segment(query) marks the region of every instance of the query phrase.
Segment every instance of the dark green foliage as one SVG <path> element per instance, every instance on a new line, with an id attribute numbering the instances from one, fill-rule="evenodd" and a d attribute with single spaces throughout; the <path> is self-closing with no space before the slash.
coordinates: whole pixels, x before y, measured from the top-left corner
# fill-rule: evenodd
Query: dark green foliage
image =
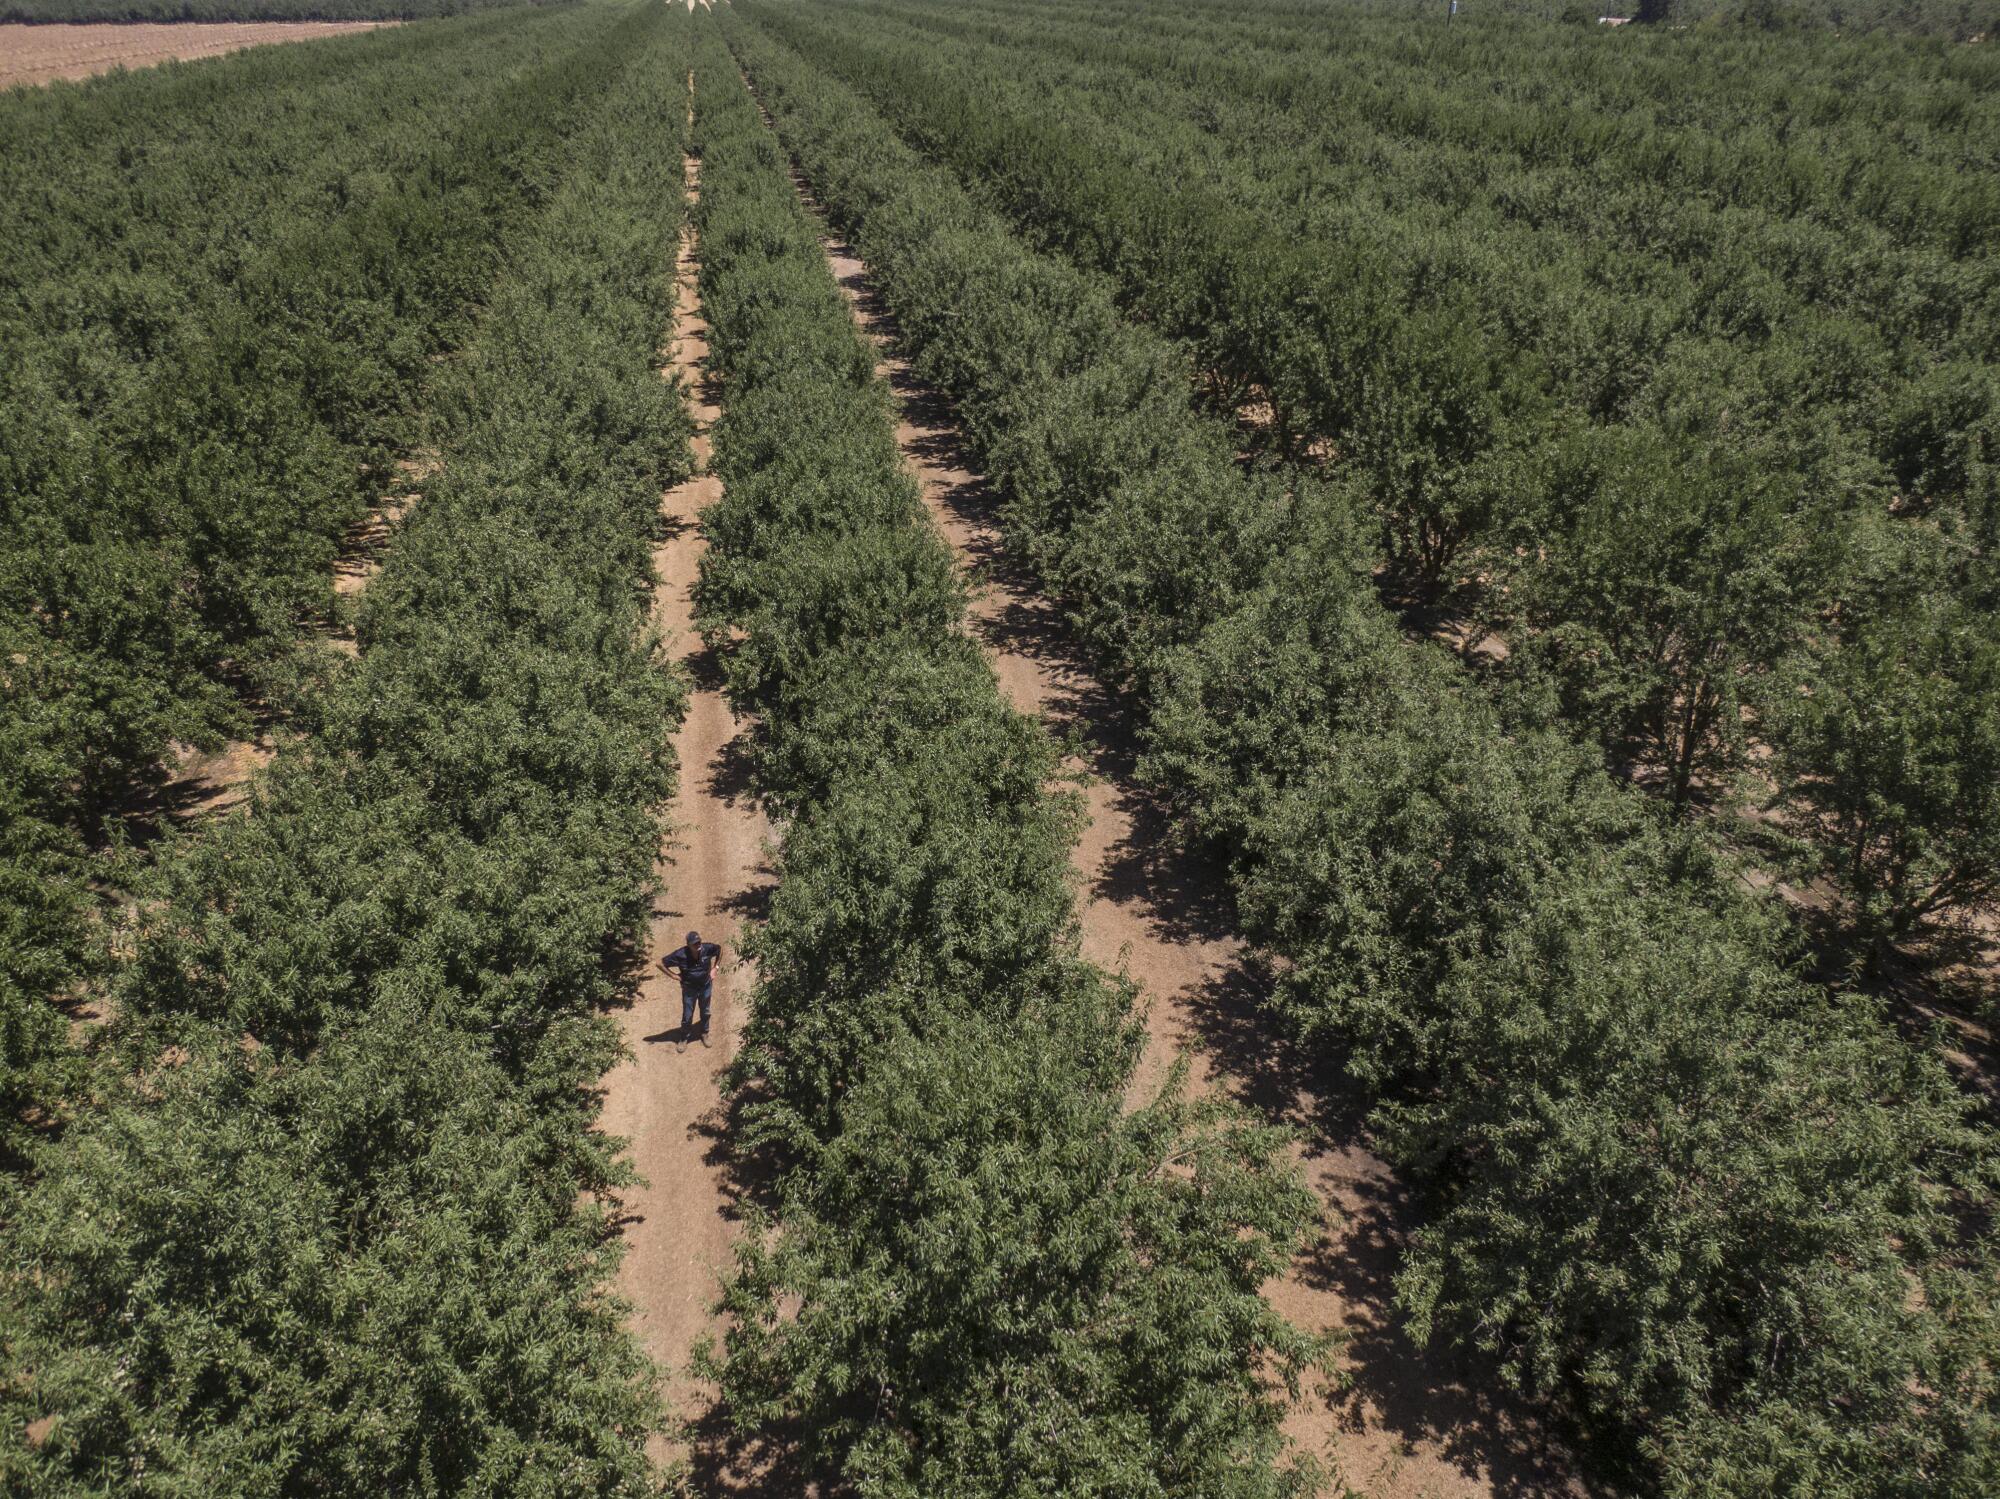
<path id="1" fill-rule="evenodd" d="M 1432 588 L 1447 581 L 1469 547 L 1489 535 L 1498 518 L 1536 489 L 1532 455 L 1540 442 L 1548 404 L 1528 361 L 1497 356 L 1478 335 L 1476 308 L 1447 304 L 1384 327 L 1350 379 L 1357 392 L 1355 417 L 1341 438 L 1385 520 L 1388 557 L 1399 570 Z"/>
<path id="2" fill-rule="evenodd" d="M 713 462 L 726 493 L 707 513 L 700 616 L 738 701 L 759 714 L 755 785 L 785 823 L 771 912 L 753 939 L 760 975 L 738 1071 L 747 1146 L 768 1149 L 779 1165 L 775 1222 L 752 1225 L 726 1298 L 734 1325 L 710 1364 L 739 1431 L 793 1434 L 806 1467 L 826 1481 L 877 1494 L 1030 1495 L 1061 1493 L 1268 1496 L 1297 1492 L 1302 1480 L 1279 1464 L 1277 1383 L 1297 1381 L 1316 1348 L 1275 1316 L 1259 1292 L 1306 1232 L 1313 1206 L 1272 1134 L 1225 1106 L 1187 1103 L 1176 1084 L 1128 1114 L 1123 1106 L 1139 1039 L 1123 992 L 1077 958 L 1068 855 L 1077 813 L 1048 738 L 1005 705 L 966 624 L 953 560 L 926 520 L 892 437 L 891 409 L 768 132 L 709 23 L 696 22 L 702 288 L 724 403 Z"/>
<path id="3" fill-rule="evenodd" d="M 1685 805 L 1698 780 L 1741 764 L 1746 743 L 1745 701 L 1804 640 L 1826 580 L 1843 565 L 1839 523 L 1779 474 L 1726 450 L 1677 444 L 1643 428 L 1581 439 L 1554 461 L 1547 510 L 1521 517 L 1517 550 L 1536 559 L 1516 569 L 1509 607 L 1523 624 L 1515 669 L 1549 673 L 1559 685 L 1566 716 L 1618 750 L 1620 758 L 1658 767 L 1674 806 Z"/>
<path id="4" fill-rule="evenodd" d="M 1826 31 L 1937 36 L 1960 42 L 1990 40 L 2000 29 L 2000 13 L 1989 0 L 1649 0 L 1633 10 L 1636 15 L 1652 9 L 1649 19 L 1719 30 L 1776 31 Z"/>
<path id="5" fill-rule="evenodd" d="M 1006 1013 L 955 1017 L 921 1038 L 898 1033 L 878 1042 L 845 1104 L 856 1123 L 836 1136 L 817 1164 L 827 1183 L 770 1248 L 750 1240 L 725 1305 L 739 1319 L 723 1378 L 740 1420 L 799 1420 L 810 1452 L 863 1491 L 899 1495 L 1155 1494 L 1264 1495 L 1296 1491 L 1270 1472 L 1270 1406 L 1256 1349 L 1296 1360 L 1305 1348 L 1262 1304 L 1257 1287 L 1283 1267 L 1301 1216 L 1300 1187 L 1278 1168 L 1274 1138 L 1223 1110 L 1194 1108 L 1170 1094 L 1131 1115 L 1058 1035 L 1023 1029 Z M 795 1320 L 775 1312 L 789 1295 L 803 1298 Z"/>
<path id="6" fill-rule="evenodd" d="M 1419 1336 L 1446 1329 L 1493 1352 L 1513 1380 L 1602 1416 L 1636 1406 L 1659 1414 L 1644 1447 L 1678 1493 L 1980 1493 L 1994 1475 L 1990 1304 L 1966 1309 L 1986 1324 L 1983 1347 L 1912 1301 L 1927 1261 L 1959 1237 L 1946 1187 L 1981 1148 L 1953 1084 L 1921 1054 L 1885 1044 L 1871 1016 L 1828 1006 L 1781 977 L 1754 945 L 1677 898 L 1615 899 L 1597 882 L 1542 888 L 1494 943 L 1491 960 L 1454 963 L 1437 996 L 1449 1029 L 1442 1086 L 1424 1098 L 1384 1110 L 1385 1138 L 1400 1157 L 1464 1162 L 1450 1203 L 1420 1232 L 1398 1290 Z M 1704 1465 L 1767 1442 L 1772 1428 L 1792 1428 L 1759 1455 L 1769 1467 L 1722 1474 Z"/>
<path id="7" fill-rule="evenodd" d="M 951 391 L 1001 493 L 1014 540 L 1105 658 L 1130 671 L 1153 779 L 1202 844 L 1227 858 L 1247 932 L 1273 961 L 1282 1008 L 1365 1091 L 1379 1142 L 1424 1185 L 1430 1214 L 1398 1282 L 1413 1331 L 1482 1348 L 1509 1380 L 1565 1404 L 1641 1487 L 1677 1494 L 1977 1495 L 2000 1481 L 1991 1264 L 1992 1140 L 1926 1047 L 1909 1044 L 1866 1005 L 1813 986 L 1791 970 L 1783 922 L 1694 831 L 1664 832 L 1647 799 L 1617 782 L 1541 708 L 1541 694 L 1488 695 L 1441 649 L 1407 643 L 1370 587 L 1364 483 L 1278 483 L 1234 466 L 1217 427 L 1187 409 L 1188 381 L 1156 335 L 1115 320 L 1102 282 L 1024 247 L 941 171 L 927 167 L 853 93 L 764 34 L 761 4 L 723 22 L 787 143 L 875 272 L 918 365 Z M 1758 644 L 1735 613 L 1780 609 L 1829 545 L 1798 488 L 1704 459 L 1697 423 L 1677 428 L 1664 474 L 1635 461 L 1626 487 L 1570 482 L 1558 431 L 1546 481 L 1585 515 L 1573 544 L 1589 563 L 1678 546 L 1665 580 L 1631 559 L 1615 575 L 1662 589 L 1633 638 L 1707 619 L 1719 659 Z M 1042 420 L 1095 361 L 1121 372 L 1088 425 Z M 1713 537 L 1691 517 L 1754 521 L 1737 573 L 1695 574 Z M 1182 559 L 1212 561 L 1213 595 L 1185 591 Z M 787 5 L 775 29 L 807 28 L 807 10 Z"/>
<path id="8" fill-rule="evenodd" d="M 646 1365 L 601 1289 L 610 1267 L 599 1210 L 577 1210 L 572 1191 L 616 1179 L 608 1159 L 576 1127 L 554 1128 L 492 1058 L 482 1038 L 451 1021 L 448 993 L 393 995 L 304 1066 L 262 1065 L 224 1051 L 165 1072 L 157 1099 L 122 1099 L 76 1134 L 24 1214 L 14 1248 L 47 1282 L 27 1309 L 33 1340 L 15 1355 L 34 1383 L 8 1406 L 10 1423 L 53 1413 L 59 1422 L 17 1492 L 130 1492 L 114 1475 L 136 1469 L 162 1491 L 272 1495 L 304 1487 L 416 1492 L 513 1491 L 539 1483 L 545 1492 L 642 1492 Z M 594 1473 L 606 1490 L 577 1483 L 579 1473 Z"/>
<path id="9" fill-rule="evenodd" d="M 1989 905 L 2000 892 L 2000 632 L 1992 611 L 1955 599 L 1936 579 L 1956 551 L 1930 533 L 1897 525 L 1868 566 L 1875 580 L 1841 617 L 1838 633 L 1818 642 L 1795 665 L 1767 710 L 1781 798 L 1815 834 L 1813 845 L 1849 908 L 1845 920 L 1869 957 L 1952 911 Z"/>
<path id="10" fill-rule="evenodd" d="M 168 847 L 140 891 L 136 957 L 115 974 L 116 1019 L 95 1058 L 94 1101 L 41 1146 L 8 1204 L 0 1418 L 12 1432 L 53 1416 L 40 1446 L 0 1445 L 9 1492 L 642 1494 L 658 1490 L 643 1447 L 665 1416 L 609 1284 L 617 1256 L 609 1193 L 629 1176 L 615 1141 L 596 1132 L 597 1081 L 617 1056 L 616 1030 L 603 1014 L 647 912 L 682 690 L 663 669 L 645 606 L 660 489 L 688 473 L 686 414 L 656 367 L 681 208 L 677 142 L 685 112 L 682 42 L 660 10 L 611 12 L 617 64 L 602 58 L 574 106 L 570 142 L 548 158 L 543 210 L 511 230 L 474 344 L 435 378 L 430 432 L 441 466 L 365 598 L 359 659 L 305 692 L 292 734 L 246 812 Z"/>
<path id="11" fill-rule="evenodd" d="M 0 788 L 0 1169 L 17 1169 L 50 1111 L 80 1081 L 80 1059 L 67 1044 L 65 1021 L 51 999 L 89 970 L 95 949 L 90 937 L 84 878 L 88 865 L 79 848 L 66 835 L 23 813 L 18 798 Z"/>
<path id="12" fill-rule="evenodd" d="M 78 975 L 84 844 L 102 844 L 119 808 L 159 777 L 173 741 L 209 746 L 246 731 L 245 686 L 279 697 L 302 624 L 332 614 L 332 563 L 341 538 L 392 475 L 391 456 L 415 437 L 413 411 L 441 351 L 462 339 L 494 268 L 493 247 L 531 212 L 547 185 L 548 164 L 622 37 L 616 12 L 523 14 L 311 49 L 251 53 L 220 67 L 0 100 L 0 191 L 12 209 L 0 237 L 0 778 L 7 789 L 6 883 L 35 889 L 39 914 L 9 919 L 5 1007 L 42 1003 Z"/>
<path id="13" fill-rule="evenodd" d="M 1515 647 L 1508 666 L 1629 773 L 1685 810 L 1730 788 L 1753 746 L 1746 711 L 1854 593 L 1856 536 L 1885 514 L 1932 518 L 1980 554 L 1938 588 L 1989 608 L 1994 529 L 1994 285 L 2000 206 L 1989 164 L 2000 134 L 1992 48 L 1835 38 L 1823 27 L 1911 22 L 1915 8 L 1816 7 L 1773 8 L 1683 6 L 1672 15 L 1730 17 L 1692 31 L 1580 35 L 1506 2 L 1446 27 L 1389 6 L 1274 3 L 1219 8 L 1208 0 L 1089 7 L 1006 0 L 973 9 L 906 0 L 823 5 L 762 0 L 761 22 L 864 91 L 919 153 L 949 167 L 1035 240 L 1108 275 L 1122 305 L 1187 348 L 1207 398 L 1245 420 L 1253 444 L 1341 475 L 1376 513 L 1386 577 L 1424 602 L 1472 610 Z M 1123 592 L 1103 601 L 1133 631 L 1181 612 L 1139 615 Z M 1945 885 L 1939 914 L 1963 917 L 1980 892 Z M 1979 7 L 1926 10 L 1948 30 Z"/>

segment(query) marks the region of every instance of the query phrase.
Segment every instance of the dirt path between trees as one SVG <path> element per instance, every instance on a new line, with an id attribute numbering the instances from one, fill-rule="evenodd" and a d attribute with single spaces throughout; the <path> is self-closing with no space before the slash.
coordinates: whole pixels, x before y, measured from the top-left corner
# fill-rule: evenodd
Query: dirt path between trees
<path id="1" fill-rule="evenodd" d="M 662 499 L 670 534 L 655 552 L 655 615 L 692 686 L 689 708 L 676 740 L 680 785 L 658 866 L 666 893 L 655 903 L 640 992 L 619 1022 L 631 1055 L 607 1076 L 603 1127 L 631 1142 L 629 1155 L 647 1185 L 624 1193 L 626 1255 L 619 1273 L 619 1291 L 633 1305 L 632 1329 L 665 1375 L 669 1411 L 679 1418 L 701 1414 L 712 1396 L 686 1373 L 690 1346 L 716 1325 L 711 1311 L 730 1260 L 736 1208 L 726 1169 L 719 1075 L 736 1050 L 754 971 L 737 953 L 741 928 L 766 897 L 771 877 L 763 860 L 767 826 L 749 794 L 739 752 L 743 730 L 723 694 L 714 661 L 691 628 L 691 592 L 705 545 L 695 517 L 721 494 L 719 479 L 705 471 L 711 443 L 705 431 L 719 414 L 705 386 L 706 329 L 698 298 L 692 226 L 684 231 L 677 269 L 676 322 L 668 370 L 685 378 L 698 431 L 693 441 L 699 472 Z M 710 1047 L 682 1034 L 679 983 L 660 972 L 658 962 L 692 928 L 723 947 L 723 964 L 716 978 Z M 699 196 L 699 162 L 687 159 L 689 201 Z M 670 1444 L 660 1441 L 654 1458 L 672 1456 Z"/>
<path id="2" fill-rule="evenodd" d="M 1077 731 L 1084 746 L 1089 821 L 1076 852 L 1084 952 L 1093 962 L 1129 973 L 1150 1000 L 1149 1043 L 1135 1088 L 1156 1088 L 1179 1049 L 1196 1051 L 1195 1087 L 1224 1089 L 1302 1136 L 1296 1158 L 1326 1208 L 1326 1232 L 1267 1293 L 1275 1307 L 1300 1326 L 1343 1331 L 1350 1339 L 1339 1362 L 1348 1388 L 1311 1390 L 1289 1413 L 1287 1433 L 1371 1499 L 1579 1495 L 1592 1492 L 1535 1412 L 1483 1388 L 1443 1358 L 1416 1351 L 1394 1325 L 1391 1277 L 1412 1216 L 1392 1171 L 1364 1145 L 1356 1122 L 1263 1016 L 1258 981 L 1227 921 L 1224 893 L 1174 853 L 1134 778 L 1134 754 L 1116 702 L 1083 665 L 1054 608 L 1003 550 L 993 501 L 944 398 L 921 382 L 894 350 L 894 326 L 858 257 L 830 232 L 824 239 L 830 262 L 899 402 L 898 437 L 936 523 L 974 579 L 972 619 L 1010 704 L 1061 734 Z M 808 185 L 795 175 L 803 201 L 819 215 Z"/>
<path id="3" fill-rule="evenodd" d="M 215 56 L 257 45 L 305 41 L 402 24 L 396 21 L 320 21 L 316 22 L 0 24 L 0 89 L 86 78 L 118 67 L 144 68 L 168 61 Z"/>
<path id="4" fill-rule="evenodd" d="M 255 721 L 252 739 L 232 741 L 211 752 L 176 744 L 160 785 L 135 800 L 132 817 L 183 827 L 234 811 L 248 802 L 250 780 L 276 757 L 272 719 L 261 703 L 253 704 Z M 394 482 L 346 538 L 334 563 L 333 593 L 347 604 L 324 629 L 325 642 L 335 651 L 354 659 L 359 654 L 351 619 L 352 606 L 381 569 L 398 527 L 422 496 L 423 486 L 439 470 L 436 454 L 421 452 L 396 460 Z"/>

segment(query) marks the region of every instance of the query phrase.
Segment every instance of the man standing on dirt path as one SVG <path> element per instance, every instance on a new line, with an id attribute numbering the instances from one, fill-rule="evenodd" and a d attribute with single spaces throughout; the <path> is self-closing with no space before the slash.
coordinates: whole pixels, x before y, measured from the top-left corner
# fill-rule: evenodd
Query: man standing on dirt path
<path id="1" fill-rule="evenodd" d="M 684 947 L 674 949 L 660 960 L 662 971 L 670 974 L 678 972 L 682 988 L 683 1016 L 676 1049 L 684 1052 L 693 1025 L 696 1006 L 699 1005 L 701 1024 L 699 1035 L 704 1047 L 711 1045 L 709 1036 L 714 972 L 720 960 L 721 950 L 718 944 L 702 942 L 698 931 L 688 931 Z"/>

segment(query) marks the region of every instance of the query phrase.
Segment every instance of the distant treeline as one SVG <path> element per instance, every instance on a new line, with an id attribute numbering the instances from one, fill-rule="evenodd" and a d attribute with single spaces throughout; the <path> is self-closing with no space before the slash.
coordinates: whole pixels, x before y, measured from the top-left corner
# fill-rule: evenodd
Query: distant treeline
<path id="1" fill-rule="evenodd" d="M 416 19 L 468 13 L 511 5 L 546 3 L 546 0 L 0 0 L 0 21 L 19 23 L 325 21 Z"/>
<path id="2" fill-rule="evenodd" d="M 1743 26 L 1761 30 L 1822 29 L 1852 33 L 1871 32 L 1944 37 L 1966 42 L 2000 33 L 2000 0 L 1458 0 L 1459 20 L 1478 16 L 1511 15 L 1594 25 L 1605 15 L 1679 26 Z M 1451 0 L 1298 0 L 1284 9 L 1296 12 L 1399 14 L 1435 17 L 1441 24 L 1451 12 Z M 1268 13 L 1273 7 L 1263 4 L 1258 11 Z"/>
<path id="3" fill-rule="evenodd" d="M 1963 41 L 1987 37 L 2000 30 L 2000 0 L 1656 0 L 1651 5 L 1632 0 L 1622 6 L 1613 1 L 1612 13 L 1638 15 L 1672 24 L 1741 25 L 1765 30 L 1823 28 L 1846 32 L 1880 32 L 1945 37 Z M 1568 9 L 1603 13 L 1601 5 L 1588 0 L 1577 0 Z"/>

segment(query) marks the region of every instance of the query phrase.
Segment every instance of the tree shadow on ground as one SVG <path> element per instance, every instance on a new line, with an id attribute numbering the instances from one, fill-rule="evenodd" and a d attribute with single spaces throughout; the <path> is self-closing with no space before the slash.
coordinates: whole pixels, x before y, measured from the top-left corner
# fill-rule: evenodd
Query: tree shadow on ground
<path id="1" fill-rule="evenodd" d="M 1058 737 L 1075 744 L 1083 770 L 1104 782 L 1131 829 L 1110 850 L 1089 888 L 1090 897 L 1135 911 L 1164 942 L 1217 946 L 1223 965 L 1180 1003 L 1185 1020 L 1175 1041 L 1209 1055 L 1223 1087 L 1259 1116 L 1289 1128 L 1302 1143 L 1302 1165 L 1329 1209 L 1328 1230 L 1302 1252 L 1296 1271 L 1302 1285 L 1337 1296 L 1343 1313 L 1339 1379 L 1324 1394 L 1329 1421 L 1345 1430 L 1385 1429 L 1410 1450 L 1423 1441 L 1500 1494 L 1538 1496 L 1616 1492 L 1574 1473 L 1575 1436 L 1548 1413 L 1506 1392 L 1489 1360 L 1418 1348 L 1409 1340 L 1395 1306 L 1394 1274 L 1419 1213 L 1408 1191 L 1371 1146 L 1363 1102 L 1331 1047 L 1300 1042 L 1271 1008 L 1272 972 L 1242 954 L 1223 870 L 1183 849 L 1167 805 L 1139 783 L 1132 705 L 1103 675 L 1056 606 L 1005 542 L 997 499 L 962 438 L 950 402 L 902 364 L 891 363 L 888 374 L 907 425 L 905 444 L 926 462 L 949 472 L 932 494 L 977 578 L 991 589 L 975 610 L 974 632 L 991 651 L 1033 661 L 1041 687 L 1041 718 Z M 865 331 L 894 342 L 896 327 L 864 273 L 849 268 L 840 278 L 854 295 Z M 846 256 L 847 246 L 830 239 L 829 251 Z"/>
<path id="2" fill-rule="evenodd" d="M 2000 1039 L 1993 1021 L 2000 1015 L 2000 956 L 1990 934 L 1975 928 L 1942 928 L 1902 944 L 1858 976 L 1859 987 L 1884 999 L 1884 1013 L 1910 1043 L 1936 1054 L 1960 1086 L 1975 1099 L 1988 1124 L 2000 1122 Z M 1833 967 L 1842 951 L 1840 936 L 1822 933 L 1818 940 L 1824 968 Z M 1831 913 L 1811 913 L 1822 929 L 1833 926 Z"/>
<path id="3" fill-rule="evenodd" d="M 246 717 L 245 736 L 209 750 L 183 750 L 177 760 L 159 762 L 132 778 L 86 827 L 86 843 L 99 853 L 121 842 L 136 852 L 146 852 L 171 832 L 190 830 L 241 807 L 250 796 L 250 779 L 275 755 L 277 730 L 289 716 L 244 679 L 230 682 Z"/>
<path id="4" fill-rule="evenodd" d="M 794 1425 L 778 1423 L 761 1424 L 756 1434 L 745 1436 L 732 1429 L 726 1407 L 714 1402 L 685 1427 L 694 1492 L 702 1494 L 728 1494 L 746 1499 L 795 1499 L 822 1494 L 822 1489 L 805 1462 L 800 1434 Z"/>
<path id="5" fill-rule="evenodd" d="M 682 658 L 692 688 L 698 692 L 722 692 L 727 684 L 721 655 L 714 645 L 705 642 Z"/>
<path id="6" fill-rule="evenodd" d="M 414 483 L 401 493 L 385 493 L 364 517 L 349 527 L 338 548 L 333 566 L 335 593 L 343 595 L 358 592 L 381 566 L 394 542 L 404 517 L 422 499 L 421 483 Z"/>
<path id="7" fill-rule="evenodd" d="M 710 764 L 702 789 L 711 798 L 733 808 L 755 801 L 755 777 L 757 753 L 757 732 L 754 726 L 747 726 L 722 746 Z M 740 897 L 740 892 L 728 898 L 733 901 Z"/>
<path id="8" fill-rule="evenodd" d="M 1421 1211 L 1417 1198 L 1372 1146 L 1364 1099 L 1343 1076 L 1341 1056 L 1331 1045 L 1302 1043 L 1268 1009 L 1275 976 L 1253 957 L 1241 957 L 1222 968 L 1183 1001 L 1189 1022 L 1179 1040 L 1206 1053 L 1232 1097 L 1266 1119 L 1290 1129 L 1302 1143 L 1301 1166 L 1330 1211 L 1322 1234 L 1302 1250 L 1293 1267 L 1301 1284 L 1336 1297 L 1342 1311 L 1339 1381 L 1324 1394 L 1325 1409 L 1338 1430 L 1357 1433 L 1370 1426 L 1393 1435 L 1406 1453 L 1428 1443 L 1467 1477 L 1480 1477 L 1494 1492 L 1520 1496 L 1611 1495 L 1618 1490 L 1578 1473 L 1570 1455 L 1582 1438 L 1557 1417 L 1505 1389 L 1490 1361 L 1478 1354 L 1413 1344 L 1396 1305 L 1395 1275 Z"/>
<path id="9" fill-rule="evenodd" d="M 752 1078 L 723 1093 L 716 1106 L 694 1123 L 692 1131 L 706 1143 L 703 1162 L 719 1174 L 725 1204 L 723 1213 L 732 1223 L 741 1223 L 755 1212 L 776 1212 L 776 1189 L 781 1173 L 790 1162 L 788 1153 L 774 1144 L 751 1144 L 755 1110 L 768 1097 L 760 1083 Z"/>

